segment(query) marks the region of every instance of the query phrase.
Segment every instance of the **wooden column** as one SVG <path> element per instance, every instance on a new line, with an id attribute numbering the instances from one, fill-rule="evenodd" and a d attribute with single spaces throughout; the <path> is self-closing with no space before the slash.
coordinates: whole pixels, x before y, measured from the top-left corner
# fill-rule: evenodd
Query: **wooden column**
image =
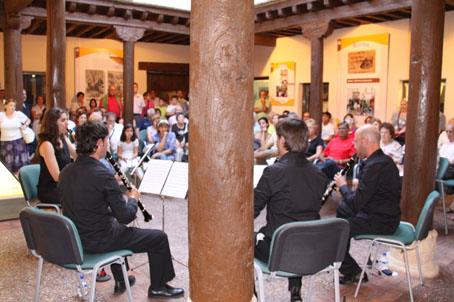
<path id="1" fill-rule="evenodd" d="M 193 302 L 213 301 L 240 302 L 251 301 L 253 293 L 253 213 L 252 168 L 253 164 L 252 133 L 252 94 L 253 72 L 254 15 L 253 0 L 193 0 L 191 9 L 190 48 L 190 92 L 191 96 L 190 133 L 191 146 L 189 163 L 189 252 L 190 298 Z"/>
<path id="2" fill-rule="evenodd" d="M 132 123 L 133 119 L 133 102 L 134 94 L 133 90 L 134 76 L 134 45 L 136 41 L 143 37 L 145 29 L 141 28 L 136 28 L 121 26 L 115 26 L 116 32 L 118 36 L 123 42 L 123 116 L 125 123 Z"/>
<path id="3" fill-rule="evenodd" d="M 46 85 L 46 107 L 49 108 L 56 106 L 63 108 L 67 108 L 66 101 L 65 70 L 66 54 L 66 35 L 65 12 L 65 0 L 46 0 L 47 14 L 47 50 Z"/>
<path id="4" fill-rule="evenodd" d="M 316 120 L 320 126 L 322 121 L 323 101 L 323 54 L 324 50 L 323 39 L 329 35 L 332 31 L 332 28 L 329 22 L 318 22 L 316 23 L 311 23 L 302 25 L 303 36 L 311 41 L 311 72 L 310 95 L 309 111 L 312 118 Z"/>
<path id="5" fill-rule="evenodd" d="M 402 198 L 402 208 L 403 212 L 402 219 L 416 224 L 419 215 L 426 197 L 434 188 L 434 184 L 436 164 L 439 114 L 441 73 L 444 25 L 444 10 L 445 4 L 444 0 L 427 1 L 423 0 L 414 0 L 412 6 L 411 29 L 411 49 L 408 110 L 406 128 L 406 146 L 404 176 Z"/>
<path id="6" fill-rule="evenodd" d="M 18 14 L 10 14 L 5 16 L 5 23 L 3 27 L 4 37 L 4 68 L 5 90 L 5 94 L 6 98 L 12 98 L 16 100 L 18 110 L 22 109 L 23 99 L 23 84 L 22 61 L 22 53 L 21 30 L 30 26 L 32 17 L 22 17 Z"/>

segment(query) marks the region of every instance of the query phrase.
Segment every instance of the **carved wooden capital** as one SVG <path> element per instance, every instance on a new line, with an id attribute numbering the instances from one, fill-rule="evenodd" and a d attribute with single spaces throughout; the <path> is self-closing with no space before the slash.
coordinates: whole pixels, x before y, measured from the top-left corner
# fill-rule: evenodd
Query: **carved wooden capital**
<path id="1" fill-rule="evenodd" d="M 305 38 L 309 39 L 320 38 L 324 38 L 328 36 L 332 33 L 333 29 L 333 28 L 330 22 L 312 22 L 314 23 L 309 23 L 301 25 L 302 33 Z"/>
<path id="2" fill-rule="evenodd" d="M 117 34 L 120 39 L 124 41 L 135 42 L 143 37 L 145 30 L 144 28 L 137 28 L 133 27 L 121 26 L 116 25 L 115 27 L 114 25 Z"/>
<path id="3" fill-rule="evenodd" d="M 23 30 L 29 28 L 31 24 L 34 18 L 35 17 L 29 16 L 21 16 L 20 19 L 20 30 Z"/>

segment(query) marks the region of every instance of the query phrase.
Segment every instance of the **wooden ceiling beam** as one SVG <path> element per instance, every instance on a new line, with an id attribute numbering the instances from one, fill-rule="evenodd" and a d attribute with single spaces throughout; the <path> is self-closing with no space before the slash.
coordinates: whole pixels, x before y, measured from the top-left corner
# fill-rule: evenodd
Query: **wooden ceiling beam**
<path id="1" fill-rule="evenodd" d="M 86 28 L 78 32 L 77 31 L 75 35 L 76 37 L 80 37 L 82 36 L 88 32 L 94 29 L 97 26 L 92 25 L 88 25 Z"/>
<path id="2" fill-rule="evenodd" d="M 106 27 L 94 34 L 89 37 L 92 38 L 103 38 L 103 36 L 105 33 L 110 31 L 113 30 L 112 27 L 108 26 L 110 27 Z"/>
<path id="3" fill-rule="evenodd" d="M 357 26 L 361 25 L 359 23 L 346 20 L 336 20 L 335 22 L 344 26 Z"/>
<path id="4" fill-rule="evenodd" d="M 277 38 L 268 36 L 260 35 L 255 35 L 254 38 L 254 45 L 264 46 L 271 47 L 275 47 L 276 45 L 276 39 Z"/>
<path id="5" fill-rule="evenodd" d="M 412 0 L 370 0 L 361 2 L 353 3 L 349 5 L 340 6 L 327 10 L 321 10 L 304 14 L 304 18 L 300 15 L 296 15 L 278 19 L 265 21 L 255 24 L 255 32 L 259 33 L 276 30 L 282 28 L 297 26 L 304 22 L 316 22 L 327 21 L 357 17 L 373 14 L 380 14 L 405 8 L 409 8 L 412 4 Z"/>
<path id="6" fill-rule="evenodd" d="M 114 16 L 115 12 L 115 8 L 112 6 L 108 8 L 107 12 L 107 16 L 110 17 Z"/>
<path id="7" fill-rule="evenodd" d="M 104 15 L 96 15 L 96 17 L 84 13 L 76 12 L 74 13 L 66 13 L 65 16 L 66 20 L 71 23 L 76 23 L 99 26 L 117 25 L 138 28 L 143 28 L 147 30 L 154 30 L 169 33 L 176 33 L 189 35 L 189 28 L 184 25 L 174 25 L 167 23 L 160 23 L 150 20 L 144 21 L 133 19 L 126 20 L 122 17 L 108 17 Z M 22 15 L 45 19 L 47 15 L 46 9 L 37 7 L 27 7 L 22 11 Z"/>
<path id="8" fill-rule="evenodd" d="M 75 24 L 74 23 L 70 24 L 70 25 L 66 27 L 66 34 L 67 36 L 71 34 L 78 26 L 80 26 L 79 24 Z"/>
<path id="9" fill-rule="evenodd" d="M 306 4 L 318 0 L 288 0 L 286 1 L 280 1 L 274 2 L 274 1 L 269 4 L 265 4 L 255 7 L 255 14 L 265 13 L 268 11 L 277 11 L 277 10 L 295 6 L 300 5 L 306 5 Z"/>
<path id="10" fill-rule="evenodd" d="M 0 2 L 4 2 L 4 9 L 6 14 L 11 14 L 18 13 L 25 8 L 30 5 L 33 1 L 34 0 L 3 0 L 5 1 L 0 1 Z"/>
<path id="11" fill-rule="evenodd" d="M 149 15 L 148 11 L 143 11 L 141 15 L 140 19 L 143 21 L 147 20 Z"/>
<path id="12" fill-rule="evenodd" d="M 165 15 L 162 14 L 158 15 L 156 22 L 159 24 L 161 24 L 164 20 L 164 16 Z"/>
<path id="13" fill-rule="evenodd" d="M 368 16 L 364 16 L 366 17 L 373 20 L 380 22 L 390 21 L 386 18 L 377 16 L 378 15 L 366 15 Z"/>
<path id="14" fill-rule="evenodd" d="M 72 13 L 76 11 L 77 9 L 77 3 L 71 2 L 67 2 L 69 3 L 66 3 L 67 10 Z"/>
<path id="15" fill-rule="evenodd" d="M 174 16 L 171 21 L 171 24 L 175 25 L 178 24 L 179 21 L 179 17 L 178 16 Z"/>
<path id="16" fill-rule="evenodd" d="M 89 15 L 94 15 L 96 12 L 96 5 L 92 4 L 90 4 L 87 12 L 88 12 Z"/>

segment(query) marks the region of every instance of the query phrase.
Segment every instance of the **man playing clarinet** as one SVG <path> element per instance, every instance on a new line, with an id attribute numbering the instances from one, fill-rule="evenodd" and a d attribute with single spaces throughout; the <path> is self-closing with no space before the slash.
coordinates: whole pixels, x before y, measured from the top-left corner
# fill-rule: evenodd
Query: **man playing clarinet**
<path id="1" fill-rule="evenodd" d="M 184 290 L 180 288 L 175 288 L 167 284 L 175 275 L 167 235 L 159 230 L 143 229 L 125 226 L 136 218 L 137 204 L 141 194 L 133 187 L 127 194 L 126 202 L 117 182 L 112 174 L 100 160 L 104 158 L 109 147 L 108 130 L 105 125 L 95 122 L 89 122 L 77 128 L 76 135 L 78 157 L 74 163 L 68 165 L 62 170 L 58 188 L 62 198 L 63 213 L 74 222 L 79 232 L 84 250 L 88 253 L 102 253 L 122 249 L 128 249 L 136 253 L 146 252 L 148 255 L 151 285 L 148 290 L 148 296 L 154 298 L 175 298 L 184 295 Z M 123 293 L 126 289 L 120 264 L 112 264 L 111 268 L 115 281 L 114 293 Z M 136 282 L 134 276 L 129 276 L 130 286 Z"/>
<path id="2" fill-rule="evenodd" d="M 347 184 L 345 177 L 338 174 L 334 177 L 335 180 L 343 199 L 337 210 L 338 217 L 347 219 L 350 225 L 350 238 L 360 234 L 379 234 L 388 235 L 394 233 L 400 222 L 400 203 L 401 183 L 399 177 L 399 171 L 392 159 L 384 154 L 380 148 L 380 135 L 377 129 L 371 125 L 366 125 L 356 130 L 354 142 L 357 151 L 357 155 L 360 159 L 364 159 L 360 166 L 358 188 L 354 191 L 350 190 Z M 346 255 L 341 267 L 340 271 L 343 275 L 340 279 L 340 283 L 345 284 L 354 283 L 358 282 L 361 270 L 356 262 L 349 253 L 350 239 L 349 240 Z M 362 281 L 367 283 L 367 274 Z"/>
<path id="3" fill-rule="evenodd" d="M 255 257 L 264 262 L 268 262 L 271 241 L 274 231 L 282 225 L 290 222 L 320 219 L 319 211 L 321 207 L 322 196 L 326 188 L 328 181 L 327 177 L 322 172 L 306 159 L 305 154 L 308 143 L 308 128 L 303 120 L 286 118 L 279 121 L 276 127 L 279 160 L 265 169 L 261 178 L 254 192 L 254 217 L 255 219 L 266 206 L 267 210 L 267 218 L 266 225 L 262 227 L 256 236 L 255 247 Z M 289 289 L 292 301 L 301 301 L 301 277 L 289 278 Z"/>

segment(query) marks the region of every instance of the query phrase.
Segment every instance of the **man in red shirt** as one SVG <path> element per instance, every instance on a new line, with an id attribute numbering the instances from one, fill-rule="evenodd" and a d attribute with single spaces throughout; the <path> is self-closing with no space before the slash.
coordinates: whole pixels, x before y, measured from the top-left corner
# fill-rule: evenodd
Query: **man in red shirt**
<path id="1" fill-rule="evenodd" d="M 337 172 L 343 167 L 356 152 L 353 141 L 354 141 L 354 136 L 349 136 L 349 127 L 346 122 L 342 122 L 338 124 L 338 135 L 333 138 L 326 147 L 324 151 L 324 159 L 320 160 L 316 165 L 328 176 L 331 180 Z"/>
<path id="2" fill-rule="evenodd" d="M 117 96 L 116 91 L 116 86 L 112 84 L 112 85 L 109 86 L 108 91 L 108 95 L 103 96 L 99 103 L 99 108 L 101 108 L 106 112 L 111 112 L 115 113 L 118 118 L 121 118 L 123 109 L 122 103 L 119 97 Z"/>

